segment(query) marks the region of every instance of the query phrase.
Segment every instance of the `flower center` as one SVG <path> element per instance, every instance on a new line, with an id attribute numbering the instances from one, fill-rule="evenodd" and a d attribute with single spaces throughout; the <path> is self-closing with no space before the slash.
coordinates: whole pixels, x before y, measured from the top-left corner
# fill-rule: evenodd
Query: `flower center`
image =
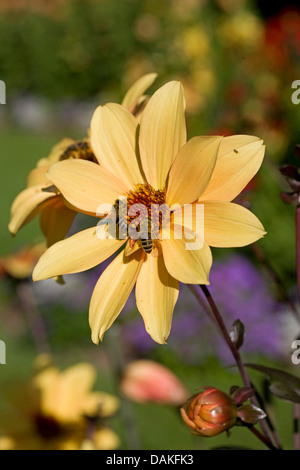
<path id="1" fill-rule="evenodd" d="M 118 227 L 118 237 L 125 238 L 127 234 L 131 240 L 132 247 L 137 239 L 141 239 L 141 243 L 143 248 L 147 253 L 151 253 L 153 246 L 153 240 L 158 239 L 160 231 L 164 223 L 164 221 L 168 219 L 170 211 L 165 203 L 165 190 L 155 190 L 150 184 L 137 184 L 134 190 L 131 190 L 121 198 L 117 200 L 114 206 L 116 213 L 116 223 Z"/>
<path id="2" fill-rule="evenodd" d="M 60 154 L 59 161 L 60 161 L 68 159 L 80 159 L 92 161 L 95 161 L 95 157 L 89 142 L 86 140 L 82 140 L 84 141 L 78 141 L 68 146 L 61 155 Z"/>
<path id="3" fill-rule="evenodd" d="M 46 416 L 41 414 L 37 414 L 34 418 L 36 429 L 38 433 L 42 438 L 47 439 L 51 439 L 56 437 L 62 433 L 62 428 L 61 426 L 56 419 L 50 416 Z"/>

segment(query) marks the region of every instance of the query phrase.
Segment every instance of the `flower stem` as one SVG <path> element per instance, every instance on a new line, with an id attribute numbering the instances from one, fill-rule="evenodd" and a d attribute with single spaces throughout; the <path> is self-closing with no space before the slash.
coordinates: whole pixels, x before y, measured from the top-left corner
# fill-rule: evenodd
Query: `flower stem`
<path id="1" fill-rule="evenodd" d="M 268 413 L 267 412 L 266 406 L 261 395 L 260 394 L 255 388 L 254 384 L 251 381 L 251 387 L 255 390 L 255 394 L 260 408 L 264 409 L 266 413 L 266 415 L 265 419 L 268 425 L 273 438 L 273 440 L 276 446 L 279 450 L 283 450 L 277 433 L 272 421 L 271 420 Z"/>
<path id="2" fill-rule="evenodd" d="M 234 357 L 239 370 L 243 381 L 245 386 L 251 387 L 251 383 L 248 375 L 245 369 L 239 352 L 232 341 L 226 327 L 224 323 L 221 315 L 206 285 L 200 285 L 203 292 L 206 297 L 209 304 L 223 336 Z"/>
<path id="3" fill-rule="evenodd" d="M 271 450 L 279 450 L 277 447 L 273 446 L 273 444 L 262 434 L 258 430 L 258 429 L 253 426 L 249 426 L 248 428 L 251 432 Z"/>
<path id="4" fill-rule="evenodd" d="M 251 387 L 251 382 L 247 372 L 246 371 L 240 355 L 239 351 L 231 340 L 230 336 L 228 332 L 222 317 L 217 307 L 211 294 L 206 285 L 200 285 L 201 288 L 209 304 L 215 318 L 218 324 L 222 334 L 227 344 L 233 355 L 240 373 L 245 386 Z M 264 439 L 269 443 L 268 447 L 271 448 L 270 446 L 275 448 L 272 443 L 272 438 L 270 434 L 266 423 L 264 420 L 260 420 L 260 424 L 265 436 L 264 435 Z M 252 398 L 250 401 L 256 406 L 258 405 L 256 398 Z"/>

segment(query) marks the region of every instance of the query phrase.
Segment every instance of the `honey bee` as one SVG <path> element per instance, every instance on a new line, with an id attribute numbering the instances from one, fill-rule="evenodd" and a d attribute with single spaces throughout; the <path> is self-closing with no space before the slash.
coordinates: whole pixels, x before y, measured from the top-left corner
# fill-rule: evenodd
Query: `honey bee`
<path id="1" fill-rule="evenodd" d="M 153 242 L 151 238 L 150 237 L 146 239 L 141 239 L 141 245 L 144 251 L 148 254 L 150 254 L 152 252 L 153 248 Z"/>
<path id="2" fill-rule="evenodd" d="M 85 160 L 94 161 L 95 157 L 90 145 L 88 141 L 84 140 L 83 141 L 79 141 L 75 142 L 66 148 L 66 150 L 62 153 L 60 157 L 60 161 L 72 158 L 77 159 L 81 159 Z"/>

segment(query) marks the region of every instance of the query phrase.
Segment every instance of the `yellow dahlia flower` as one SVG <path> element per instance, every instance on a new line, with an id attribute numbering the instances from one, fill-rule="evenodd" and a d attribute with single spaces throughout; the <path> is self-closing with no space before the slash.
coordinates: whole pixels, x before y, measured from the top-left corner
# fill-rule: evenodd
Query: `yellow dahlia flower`
<path id="1" fill-rule="evenodd" d="M 157 343 L 165 343 L 170 331 L 172 315 L 178 297 L 179 283 L 208 284 L 212 258 L 209 245 L 219 247 L 230 247 L 247 245 L 262 237 L 265 233 L 260 221 L 247 209 L 230 201 L 236 197 L 258 170 L 262 162 L 264 151 L 262 140 L 254 136 L 210 137 L 196 137 L 186 142 L 185 101 L 181 83 L 172 81 L 162 87 L 151 97 L 142 114 L 140 124 L 125 107 L 112 103 L 97 108 L 91 122 L 91 145 L 100 165 L 81 160 L 60 162 L 49 169 L 47 176 L 70 204 L 79 210 L 99 215 L 103 203 L 115 208 L 125 195 L 129 214 L 134 204 L 139 203 L 148 208 L 163 203 L 173 222 L 168 234 L 160 216 L 156 228 L 158 238 L 150 241 L 150 247 L 139 239 L 112 237 L 105 225 L 90 228 L 52 246 L 40 259 L 32 275 L 35 281 L 63 274 L 79 272 L 89 269 L 102 262 L 127 244 L 105 270 L 96 285 L 91 299 L 89 319 L 92 332 L 92 340 L 97 344 L 118 316 L 135 285 L 137 307 L 144 320 L 146 330 Z M 186 243 L 195 235 L 189 230 L 198 224 L 194 212 L 190 210 L 190 220 L 181 221 L 181 208 L 187 204 L 193 210 L 198 202 L 204 210 L 204 217 L 200 232 L 204 230 L 204 237 L 191 249 L 187 249 Z M 128 215 L 125 226 L 131 226 L 132 218 Z M 188 228 L 184 236 L 179 236 L 186 224 Z"/>
<path id="2" fill-rule="evenodd" d="M 115 433 L 104 425 L 105 419 L 115 413 L 118 407 L 118 399 L 106 393 L 90 391 L 96 378 L 96 371 L 89 363 L 83 363 L 72 366 L 62 372 L 49 363 L 37 369 L 32 379 L 28 382 L 11 384 L 2 390 L 8 404 L 5 410 L 0 412 L 0 449 L 33 450 L 79 450 L 88 438 L 95 449 L 114 449 L 118 447 L 119 440 Z"/>

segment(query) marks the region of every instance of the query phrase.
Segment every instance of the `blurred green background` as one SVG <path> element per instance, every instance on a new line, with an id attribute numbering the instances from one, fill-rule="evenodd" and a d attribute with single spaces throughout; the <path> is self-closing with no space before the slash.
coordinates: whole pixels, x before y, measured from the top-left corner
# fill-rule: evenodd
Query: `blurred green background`
<path id="1" fill-rule="evenodd" d="M 171 79 L 181 80 L 184 86 L 187 105 L 187 121 L 189 137 L 206 134 L 227 135 L 241 133 L 256 135 L 264 139 L 267 151 L 263 167 L 248 188 L 243 200 L 262 221 L 268 234 L 259 244 L 291 296 L 295 298 L 295 260 L 294 207 L 285 205 L 280 198 L 280 193 L 288 188 L 278 169 L 284 163 L 295 163 L 294 148 L 299 141 L 300 105 L 294 105 L 291 100 L 293 80 L 300 79 L 300 12 L 292 6 L 266 17 L 255 1 L 235 0 L 144 0 L 97 0 L 10 1 L 0 0 L 0 79 L 6 83 L 6 105 L 0 105 L 1 173 L 1 209 L 0 258 L 41 237 L 37 219 L 22 229 L 16 238 L 12 238 L 7 229 L 11 204 L 16 195 L 25 187 L 27 175 L 39 159 L 48 155 L 52 146 L 65 136 L 79 139 L 85 136 L 93 111 L 97 105 L 110 101 L 120 102 L 129 86 L 146 72 L 158 72 L 158 78 L 151 91 Z M 99 369 L 99 387 L 118 394 L 116 377 L 112 366 L 113 334 L 108 332 L 103 344 L 98 348 L 91 343 L 87 318 L 88 297 L 85 304 L 74 314 L 61 302 L 49 309 L 43 305 L 39 307 L 48 331 L 49 341 L 57 363 L 63 366 L 84 360 L 92 361 Z M 211 440 L 192 437 L 175 411 L 155 405 L 133 405 L 140 435 L 140 444 L 142 449 L 194 449 L 246 443 L 248 447 L 262 448 L 246 430 L 234 429 L 230 440 L 223 436 Z M 10 377 L 28 375 L 36 350 L 30 322 L 20 307 L 15 280 L 4 278 L 1 284 L 0 301 L 0 338 L 7 344 L 7 365 L 0 365 L 0 383 Z M 234 383 L 241 383 L 232 369 L 224 369 L 218 358 L 208 355 L 199 365 L 191 364 L 169 350 L 161 347 L 147 351 L 132 350 L 125 344 L 122 356 L 125 362 L 136 357 L 151 357 L 165 364 L 182 379 L 192 392 L 204 385 L 214 385 L 226 391 Z M 291 408 L 289 404 L 280 405 L 275 399 L 272 405 L 276 411 L 276 420 L 280 425 L 280 434 L 287 447 L 291 447 Z M 288 339 L 283 357 L 275 360 L 267 351 L 258 350 L 255 357 L 263 363 L 282 365 L 298 372 L 286 359 L 291 349 Z M 113 422 L 122 440 L 122 448 L 130 447 L 121 415 Z M 256 262 L 249 248 L 238 250 L 257 267 Z M 272 282 L 268 279 L 271 294 L 279 300 Z M 214 250 L 214 258 L 222 260 L 223 251 Z M 286 323 L 290 322 L 291 315 L 286 306 Z M 62 289 L 57 295 L 59 299 L 65 295 Z M 253 374 L 261 386 L 261 376 Z"/>

